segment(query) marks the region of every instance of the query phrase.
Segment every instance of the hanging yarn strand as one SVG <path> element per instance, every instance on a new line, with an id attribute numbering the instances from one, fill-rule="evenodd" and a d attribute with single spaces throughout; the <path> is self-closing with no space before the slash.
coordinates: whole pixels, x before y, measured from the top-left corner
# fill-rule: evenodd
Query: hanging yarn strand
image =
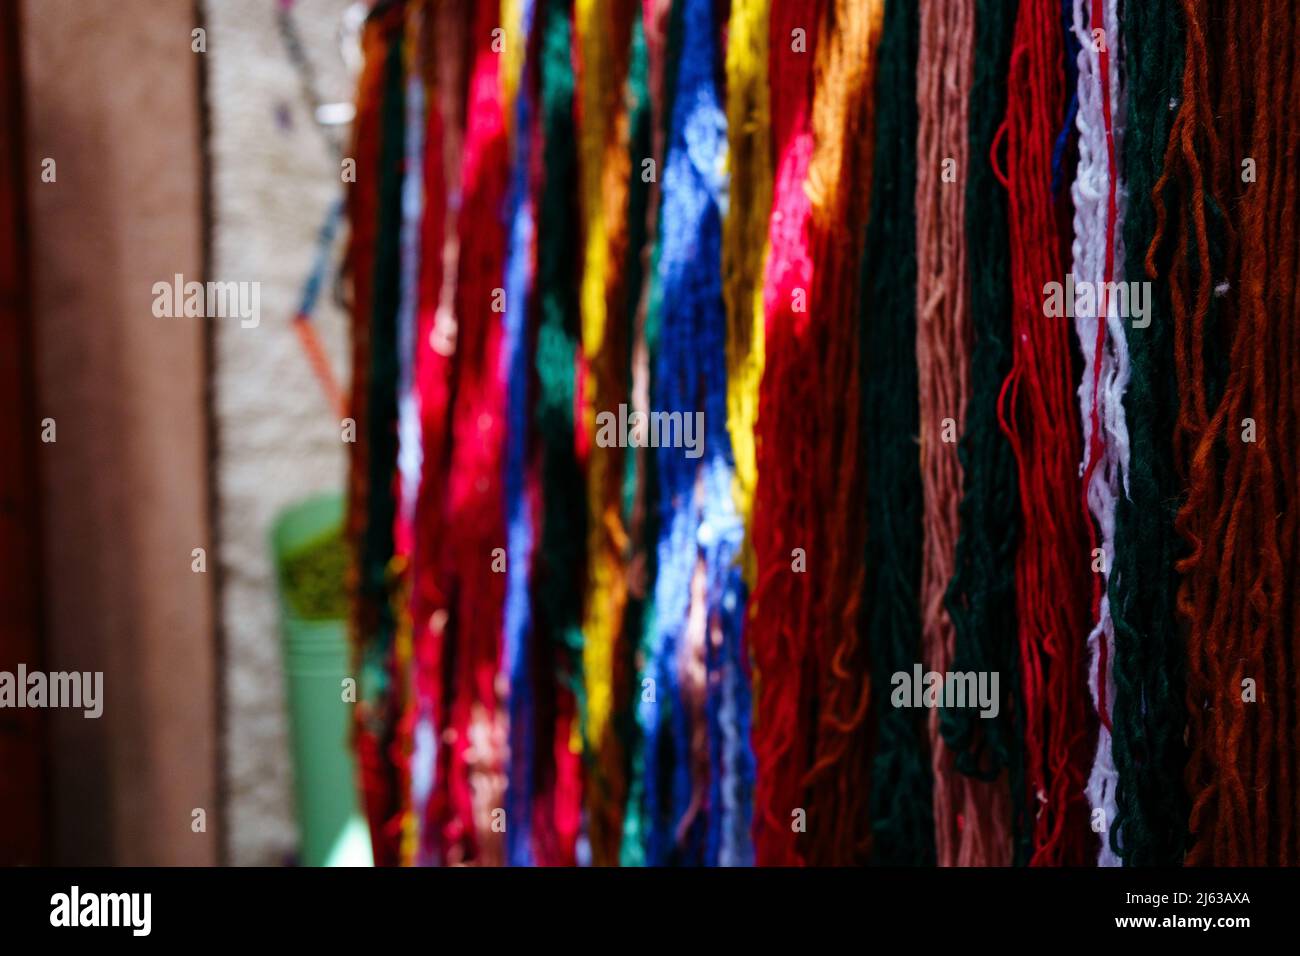
<path id="1" fill-rule="evenodd" d="M 862 863 L 870 853 L 869 668 L 860 617 L 865 537 L 861 504 L 863 462 L 859 404 L 841 398 L 860 393 L 861 359 L 860 292 L 857 281 L 872 190 L 875 133 L 874 90 L 884 4 L 836 1 L 828 7 L 817 54 L 812 124 L 814 144 L 805 190 L 811 202 L 809 241 L 813 264 L 807 324 L 802 334 L 804 381 L 815 418 L 803 424 L 813 444 L 813 475 L 804 483 L 808 512 L 816 522 L 807 547 L 829 557 L 813 608 L 808 638 L 812 652 L 818 714 L 812 766 L 805 777 L 810 820 L 804 858 L 814 865 Z M 820 381 L 806 371 L 815 366 L 825 375 Z"/>
<path id="2" fill-rule="evenodd" d="M 1122 147 L 1123 115 L 1118 66 L 1122 40 L 1115 0 L 1074 0 L 1073 29 L 1078 39 L 1078 163 L 1072 190 L 1074 203 L 1073 284 L 1099 291 L 1074 304 L 1075 326 L 1084 360 L 1078 392 L 1084 449 L 1082 467 L 1084 499 L 1097 525 L 1090 529 L 1094 571 L 1092 615 L 1095 624 L 1087 638 L 1090 652 L 1089 685 L 1099 721 L 1097 748 L 1087 788 L 1094 819 L 1106 834 L 1116 816 L 1115 791 L 1117 781 L 1112 752 L 1109 703 L 1114 698 L 1112 666 L 1114 631 L 1105 585 L 1114 561 L 1116 500 L 1127 480 L 1129 440 L 1122 399 L 1130 375 L 1125 314 L 1119 308 L 1135 304 L 1126 293 L 1118 303 L 1108 296 L 1119 275 L 1116 264 L 1123 262 L 1121 196 L 1117 151 Z M 1120 861 L 1108 838 L 1102 838 L 1099 865 L 1116 866 Z"/>
<path id="3" fill-rule="evenodd" d="M 916 332 L 916 237 L 914 223 L 917 151 L 917 102 L 914 88 L 919 44 L 919 13 L 915 4 L 891 0 L 886 6 L 876 90 L 877 114 L 874 186 L 862 265 L 863 303 L 862 441 L 866 460 L 866 576 L 865 613 L 877 738 L 872 762 L 870 811 L 874 860 L 881 865 L 923 865 L 935 862 L 932 782 L 924 711 L 892 705 L 894 673 L 909 673 L 922 660 L 919 591 L 921 578 L 922 486 L 916 442 L 919 426 Z"/>
<path id="4" fill-rule="evenodd" d="M 616 861 L 622 828 L 621 811 L 625 798 L 623 759 L 612 722 L 615 694 L 621 695 L 624 682 L 615 665 L 620 656 L 618 644 L 627 592 L 622 558 L 627 535 L 622 522 L 623 452 L 608 426 L 627 401 L 625 349 L 627 336 L 622 265 L 627 237 L 628 170 L 626 100 L 622 93 L 627 74 L 633 9 L 632 0 L 579 0 L 575 8 L 578 48 L 582 63 L 580 86 L 579 175 L 585 248 L 581 288 L 582 346 L 585 369 L 582 432 L 597 438 L 587 452 L 588 536 L 588 577 L 584 608 L 584 676 L 587 706 L 585 736 L 588 753 L 587 809 L 594 862 L 601 866 Z"/>
<path id="5" fill-rule="evenodd" d="M 923 2 L 920 7 L 920 32 L 917 83 L 918 121 L 916 204 L 917 254 L 917 355 L 920 401 L 920 450 L 924 499 L 924 548 L 921 592 L 922 644 L 927 670 L 948 672 L 957 648 L 953 623 L 943 599 L 953 574 L 959 528 L 962 470 L 954 441 L 966 428 L 966 409 L 970 395 L 972 339 L 964 190 L 951 185 L 970 175 L 968 113 L 972 91 L 976 9 L 974 0 L 959 2 Z M 955 753 L 942 742 L 940 710 L 930 712 L 929 725 L 937 857 L 940 865 L 1007 865 L 1010 861 L 1010 812 L 1007 789 L 957 772 Z"/>
<path id="6" fill-rule="evenodd" d="M 807 365 L 800 365 L 798 338 L 812 275 L 805 228 L 811 208 L 804 187 L 811 152 L 812 54 L 817 48 L 820 4 L 812 0 L 794 0 L 773 5 L 770 22 L 769 77 L 775 171 L 769 230 L 769 254 L 764 278 L 765 366 L 760 388 L 755 442 L 758 473 L 753 510 L 756 582 L 749 602 L 747 644 L 754 661 L 758 694 L 754 731 L 757 778 L 755 797 L 754 836 L 757 863 L 768 865 L 800 864 L 792 818 L 803 805 L 802 777 L 810 761 L 809 742 L 813 734 L 809 664 L 804 635 L 811 596 L 807 582 L 811 564 L 822 560 L 810 546 L 808 503 L 800 488 L 811 458 L 805 427 L 806 392 L 813 382 Z"/>
<path id="7" fill-rule="evenodd" d="M 1233 0 L 1183 6 L 1186 39 L 1183 93 L 1157 189 L 1157 242 L 1173 231 L 1178 244 L 1170 275 L 1181 403 L 1174 452 L 1188 492 L 1175 524 L 1189 551 L 1180 562 L 1178 609 L 1188 629 L 1189 788 L 1191 792 L 1189 863 L 1225 865 L 1293 864 L 1299 859 L 1295 818 L 1296 757 L 1293 736 L 1294 628 L 1286 629 L 1294 595 L 1288 595 L 1284 559 L 1295 560 L 1295 514 L 1283 506 L 1294 499 L 1295 244 L 1295 189 L 1285 190 L 1282 151 L 1294 151 L 1297 23 L 1293 4 L 1267 2 L 1250 34 L 1251 63 L 1241 62 L 1245 9 Z M 1209 43 L 1222 23 L 1239 34 L 1221 48 Z M 1174 186 L 1188 195 L 1175 207 L 1166 194 Z M 1244 175 L 1243 155 L 1263 173 Z"/>
<path id="8" fill-rule="evenodd" d="M 1114 627 L 1112 749 L 1118 779 L 1109 836 L 1112 848 L 1128 865 L 1180 865 L 1186 845 L 1187 803 L 1182 773 L 1186 762 L 1184 685 L 1186 667 L 1175 607 L 1177 580 L 1174 565 L 1180 549 L 1173 522 L 1180 496 L 1171 442 L 1179 407 L 1168 284 L 1170 248 L 1153 248 L 1160 266 L 1148 273 L 1147 258 L 1155 234 L 1155 208 L 1152 193 L 1163 166 L 1164 149 L 1180 95 L 1183 55 L 1181 15 L 1172 5 L 1124 4 L 1123 21 L 1127 131 L 1121 157 L 1129 194 L 1123 228 L 1125 254 L 1122 271 L 1132 280 L 1152 280 L 1145 326 L 1129 336 L 1131 378 L 1122 406 L 1131 437 L 1127 488 L 1116 503 L 1114 559 L 1109 584 L 1109 603 Z"/>
<path id="9" fill-rule="evenodd" d="M 1002 177 L 1008 189 L 1013 305 L 1013 364 L 1000 398 L 1000 422 L 1016 456 L 1024 537 L 1016 557 L 1017 607 L 1025 713 L 1024 728 L 1030 798 L 1035 806 L 1033 865 L 1080 865 L 1095 854 L 1083 789 L 1095 746 L 1083 682 L 1090 601 L 1087 520 L 1079 490 L 1077 466 L 1082 451 L 1071 396 L 1073 374 L 1066 317 L 1045 314 L 1044 289 L 1065 279 L 1056 204 L 1051 192 L 1053 133 L 1066 112 L 1059 6 L 1048 0 L 1023 0 L 1016 19 L 1005 124 L 1006 168 Z"/>
<path id="10" fill-rule="evenodd" d="M 564 0 L 539 0 L 540 56 L 540 102 L 543 144 L 543 175 L 538 212 L 538 233 L 537 274 L 538 328 L 535 360 L 539 386 L 534 414 L 539 444 L 542 506 L 540 539 L 533 584 L 539 671 L 541 675 L 537 698 L 539 726 L 554 728 L 546 763 L 538 770 L 545 780 L 546 796 L 535 805 L 539 863 L 573 864 L 580 821 L 580 762 L 583 701 L 581 614 L 585 564 L 586 518 L 585 483 L 578 460 L 575 421 L 581 332 L 576 271 L 571 251 L 578 247 L 574 202 L 578 186 L 573 109 L 575 84 L 572 54 L 572 9 Z"/>
<path id="11" fill-rule="evenodd" d="M 997 132 L 1005 113 L 1010 54 L 1018 0 L 977 0 L 975 11 L 974 73 L 968 118 L 971 165 L 965 191 L 971 325 L 970 390 L 959 454 L 962 471 L 962 491 L 954 570 L 944 598 L 954 629 L 952 670 L 999 673 L 999 714 L 988 718 L 977 717 L 967 709 L 944 708 L 940 728 L 961 772 L 994 785 L 1011 804 L 1003 813 L 1012 828 L 1012 863 L 1025 864 L 1030 856 L 1030 821 L 1024 777 L 1023 722 L 1015 599 L 1014 554 L 1020 534 L 1016 464 L 1010 444 L 998 426 L 998 395 L 1012 364 L 1010 261 L 1006 192 L 997 177 L 992 154 Z"/>

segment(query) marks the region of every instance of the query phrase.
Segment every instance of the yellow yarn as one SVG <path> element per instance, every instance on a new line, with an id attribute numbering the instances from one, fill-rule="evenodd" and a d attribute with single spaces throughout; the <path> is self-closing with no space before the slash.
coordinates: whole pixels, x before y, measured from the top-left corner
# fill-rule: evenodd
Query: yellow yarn
<path id="1" fill-rule="evenodd" d="M 746 530 L 741 559 L 746 582 L 753 587 L 756 569 L 749 524 L 757 475 L 754 430 L 758 414 L 759 388 L 765 362 L 763 280 L 768 250 L 768 219 L 771 209 L 773 182 L 768 62 L 770 0 L 733 0 L 726 58 L 730 191 L 730 206 L 723 228 L 722 262 L 727 318 L 726 352 L 728 425 L 735 462 L 733 493 Z"/>
<path id="2" fill-rule="evenodd" d="M 581 213 L 584 243 L 580 301 L 582 348 L 586 371 L 581 423 L 589 440 L 587 475 L 588 525 L 588 577 L 584 606 L 583 662 L 586 704 L 584 735 L 589 757 L 588 814 L 593 860 L 597 865 L 617 862 L 624 785 L 621 753 L 610 723 L 615 701 L 615 657 L 627 595 L 623 553 L 627 539 L 621 516 L 622 448 L 599 446 L 595 441 L 597 413 L 618 413 L 619 402 L 626 402 L 626 309 L 622 304 L 622 263 L 626 246 L 626 215 L 629 165 L 626 99 L 623 95 L 630 41 L 631 6 L 627 0 L 576 0 L 575 23 L 580 60 L 578 163 Z"/>
<path id="3" fill-rule="evenodd" d="M 523 0 L 501 0 L 500 13 L 503 46 L 500 54 L 502 58 L 499 73 L 504 120 L 507 136 L 512 137 L 515 117 L 514 103 L 521 81 L 526 53 L 527 38 L 523 32 Z"/>

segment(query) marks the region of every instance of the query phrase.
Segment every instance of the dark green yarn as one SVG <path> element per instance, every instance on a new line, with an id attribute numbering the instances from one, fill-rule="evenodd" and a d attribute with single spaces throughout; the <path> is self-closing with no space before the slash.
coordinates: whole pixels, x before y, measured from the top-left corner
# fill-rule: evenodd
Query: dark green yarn
<path id="1" fill-rule="evenodd" d="M 658 568 L 656 544 L 659 534 L 657 455 L 649 453 L 644 456 L 644 472 L 640 479 L 643 486 L 644 514 L 640 541 L 633 543 L 645 556 L 646 594 L 635 612 L 625 617 L 625 633 L 629 642 L 635 642 L 636 674 L 647 674 L 652 638 L 656 624 L 654 588 Z M 650 825 L 644 802 L 646 789 L 652 785 L 660 788 L 660 806 L 671 805 L 667 789 L 671 784 L 671 775 L 655 782 L 645 780 L 645 748 L 642 733 L 636 733 L 632 755 L 629 794 L 620 859 L 621 866 L 644 866 L 646 861 L 645 839 Z M 662 311 L 662 284 L 658 280 L 663 241 L 661 191 L 647 190 L 647 207 L 653 198 L 661 203 L 656 220 L 658 224 L 643 281 L 648 283 L 644 332 L 649 364 L 648 392 L 653 394 Z M 674 105 L 677 67 L 682 41 L 681 4 L 674 4 L 668 15 L 663 57 L 663 104 L 659 112 L 661 122 L 658 131 L 666 141 Z M 654 125 L 652 112 L 645 120 L 644 140 L 636 125 L 633 130 L 644 156 L 651 156 L 653 149 Z M 659 719 L 665 721 L 671 718 L 670 703 L 664 702 Z M 646 93 L 648 104 L 654 92 L 650 90 L 647 59 Z M 660 762 L 660 767 L 671 768 L 671 760 L 665 756 Z M 639 164 L 634 160 L 632 174 L 639 180 Z M 640 699 L 639 682 L 634 694 Z"/>
<path id="2" fill-rule="evenodd" d="M 870 801 L 874 862 L 883 865 L 934 865 L 936 857 L 932 805 L 932 783 L 924 709 L 896 708 L 890 704 L 892 674 L 910 671 L 921 658 L 919 590 L 921 573 L 922 493 L 918 447 L 919 419 L 915 305 L 915 225 L 914 210 L 917 120 L 915 86 L 919 21 L 915 0 L 889 0 L 885 10 L 875 94 L 877 106 L 874 180 L 862 267 L 863 297 L 862 438 L 866 463 L 867 546 L 864 616 L 871 657 L 872 692 L 877 724 L 877 746 L 873 761 Z"/>
<path id="3" fill-rule="evenodd" d="M 575 451 L 575 363 L 580 347 L 580 322 L 577 287 L 580 243 L 578 234 L 576 133 L 573 115 L 575 80 L 572 61 L 572 7 L 563 0 L 542 0 L 539 8 L 541 57 L 539 89 L 543 138 L 543 183 L 539 202 L 536 287 L 539 316 L 536 349 L 538 385 L 535 413 L 541 465 L 542 527 L 534 574 L 535 626 L 542 639 L 550 643 L 561 683 L 572 690 L 579 708 L 578 718 L 585 725 L 582 667 L 582 594 L 585 570 L 587 522 L 584 478 Z"/>
<path id="4" fill-rule="evenodd" d="M 397 424 L 398 359 L 396 329 L 400 295 L 400 254 L 402 171 L 405 153 L 405 109 L 401 30 L 396 31 L 390 42 L 386 63 L 380 116 L 381 128 L 378 226 L 376 237 L 374 285 L 370 334 L 370 364 L 367 399 L 367 438 L 368 446 L 366 520 L 361 545 L 359 593 L 362 601 L 377 613 L 375 634 L 367 635 L 363 653 L 367 679 L 381 695 L 388 683 L 388 659 L 396 625 L 389 597 L 388 566 L 394 551 L 393 530 L 396 506 L 393 482 L 398 447 Z"/>
<path id="5" fill-rule="evenodd" d="M 957 769 L 977 779 L 993 781 L 1006 771 L 1012 800 L 1013 862 L 1026 864 L 1032 848 L 1032 830 L 1026 793 L 1016 605 L 1015 562 L 1020 512 L 1016 461 L 998 421 L 998 398 L 1013 361 L 1007 196 L 988 157 L 1006 108 L 1008 68 L 1018 0 L 977 0 L 973 78 L 968 117 L 970 164 L 965 190 L 972 340 L 969 399 L 958 453 L 964 474 L 953 575 L 944 598 L 955 632 L 953 672 L 998 672 L 1003 697 L 997 718 L 980 718 L 968 709 L 942 710 L 940 724 L 945 743 L 954 750 Z"/>
<path id="6" fill-rule="evenodd" d="M 1181 865 L 1188 840 L 1188 800 L 1183 779 L 1186 760 L 1185 647 L 1178 628 L 1175 603 L 1178 580 L 1174 565 L 1184 548 L 1173 526 L 1181 495 L 1171 444 L 1180 405 L 1175 371 L 1173 321 L 1166 281 L 1153 281 L 1149 327 L 1127 329 L 1131 377 L 1123 401 L 1130 441 L 1128 493 L 1120 496 L 1117 506 L 1114 563 L 1109 585 L 1110 608 L 1115 628 L 1113 727 L 1113 754 L 1118 777 L 1115 818 L 1110 829 L 1111 846 L 1127 865 Z M 1181 19 L 1172 4 L 1126 3 L 1123 24 L 1128 105 L 1123 161 L 1129 196 L 1124 225 L 1125 280 L 1147 281 L 1145 259 L 1156 228 L 1152 189 L 1161 174 L 1169 132 L 1176 113 L 1169 105 L 1181 96 L 1184 45 Z M 1167 277 L 1172 242 L 1160 250 L 1160 274 Z"/>

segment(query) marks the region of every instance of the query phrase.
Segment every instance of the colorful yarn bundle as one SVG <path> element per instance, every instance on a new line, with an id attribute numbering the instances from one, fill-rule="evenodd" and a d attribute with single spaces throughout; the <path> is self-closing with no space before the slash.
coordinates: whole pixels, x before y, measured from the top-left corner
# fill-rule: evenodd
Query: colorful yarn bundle
<path id="1" fill-rule="evenodd" d="M 358 692 L 354 733 L 376 861 L 383 865 L 1064 865 L 1293 864 L 1300 861 L 1300 585 L 1286 571 L 1300 560 L 1300 334 L 1294 162 L 1300 143 L 1300 18 L 1287 0 L 1266 0 L 1252 17 L 1240 0 L 1183 0 L 1178 6 L 1083 0 L 378 0 L 365 28 L 348 200 L 354 369 L 341 433 L 350 446 L 348 529 Z"/>

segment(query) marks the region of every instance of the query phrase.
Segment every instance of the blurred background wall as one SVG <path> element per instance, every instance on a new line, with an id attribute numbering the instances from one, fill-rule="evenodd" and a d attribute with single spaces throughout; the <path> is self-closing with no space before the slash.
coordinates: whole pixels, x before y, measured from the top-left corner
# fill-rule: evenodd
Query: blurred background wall
<path id="1" fill-rule="evenodd" d="M 13 573 L 3 594 L 0 668 L 39 661 L 46 670 L 104 671 L 105 707 L 98 721 L 72 711 L 0 712 L 0 756 L 13 774 L 0 800 L 25 809 L 0 830 L 0 861 L 78 864 L 280 864 L 294 860 L 296 839 L 275 584 L 267 543 L 273 519 L 284 507 L 314 493 L 342 490 L 344 454 L 338 413 L 326 399 L 291 325 L 328 211 L 344 188 L 330 134 L 345 142 L 352 83 L 344 57 L 346 0 L 0 0 L 17 31 L 22 99 L 6 85 L 4 119 L 23 124 L 26 145 L 10 140 L 15 200 L 0 211 L 27 211 L 22 265 L 3 275 L 6 412 L 0 427 L 24 456 L 0 472 L 0 525 L 9 547 L 0 556 L 30 565 L 28 578 Z M 156 318 L 152 285 L 179 274 L 186 280 L 259 282 L 261 322 L 244 329 L 237 319 Z M 342 374 L 347 333 L 333 284 L 341 246 L 340 228 L 313 322 L 332 368 Z M 312 99 L 343 107 L 343 126 L 321 127 Z M 291 12 L 299 53 L 292 52 L 277 18 Z M 55 421 L 56 442 L 40 443 L 40 422 Z M 195 548 L 203 549 L 203 571 L 192 570 Z M 52 181 L 41 180 L 46 160 L 54 160 Z"/>
<path id="2" fill-rule="evenodd" d="M 304 84 L 312 84 L 323 103 L 352 103 L 352 85 L 341 52 L 343 14 L 352 0 L 298 0 L 290 10 L 303 58 L 296 67 L 276 20 L 281 0 L 205 0 L 213 208 L 212 265 L 214 276 L 261 282 L 262 322 L 253 330 L 222 322 L 215 325 L 216 477 L 224 659 L 225 765 L 230 863 L 281 864 L 295 845 L 291 768 L 288 748 L 273 574 L 267 543 L 272 520 L 280 509 L 313 493 L 342 490 L 345 460 L 339 417 L 325 399 L 291 324 L 315 253 L 317 236 L 332 204 L 343 195 L 340 165 L 315 117 Z M 327 281 L 313 321 L 338 374 L 345 369 L 346 324 Z M 338 264 L 337 242 L 330 263 Z"/>

